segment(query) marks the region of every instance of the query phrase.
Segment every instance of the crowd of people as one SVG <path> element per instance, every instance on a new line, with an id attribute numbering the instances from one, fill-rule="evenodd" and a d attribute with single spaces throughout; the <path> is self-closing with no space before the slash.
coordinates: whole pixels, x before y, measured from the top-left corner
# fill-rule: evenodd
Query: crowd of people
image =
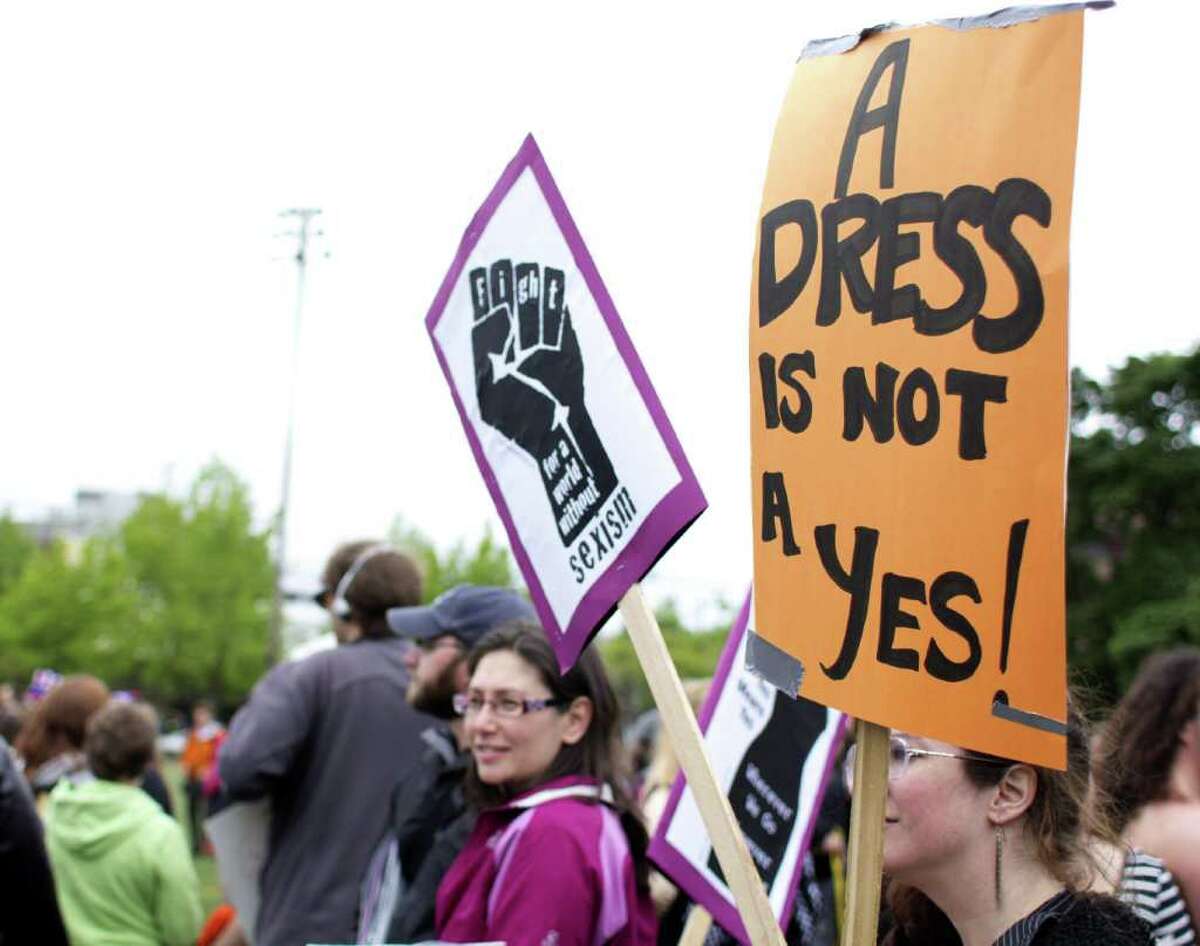
<path id="1" fill-rule="evenodd" d="M 359 541 L 337 549 L 326 565 L 319 601 L 330 613 L 339 647 L 273 667 L 224 730 L 209 703 L 198 703 L 180 760 L 192 831 L 176 821 L 155 748 L 159 723 L 153 709 L 89 676 L 34 679 L 22 704 L 0 692 L 0 861 L 0 944 L 299 946 L 310 943 L 504 942 L 512 946 L 645 946 L 676 943 L 690 903 L 648 862 L 646 810 L 656 819 L 676 766 L 664 741 L 640 777 L 622 740 L 621 709 L 595 647 L 563 673 L 528 601 L 512 589 L 460 586 L 423 606 L 421 573 L 409 556 L 384 545 Z M 884 836 L 885 904 L 880 933 L 890 945 L 1193 944 L 1200 890 L 1200 652 L 1189 648 L 1153 656 L 1105 724 L 1091 731 L 1074 704 L 1068 715 L 1068 768 L 1060 772 L 905 733 L 892 735 Z M 272 817 L 253 930 L 226 904 L 203 920 L 193 856 L 204 849 L 202 817 L 224 806 L 267 799 Z M 787 925 L 789 946 L 831 946 L 836 940 L 835 896 L 796 898 L 808 915 Z M 844 819 L 845 784 L 833 785 L 813 844 L 825 874 L 807 857 L 802 884 L 825 875 Z M 733 940 L 714 926 L 709 944 Z"/>

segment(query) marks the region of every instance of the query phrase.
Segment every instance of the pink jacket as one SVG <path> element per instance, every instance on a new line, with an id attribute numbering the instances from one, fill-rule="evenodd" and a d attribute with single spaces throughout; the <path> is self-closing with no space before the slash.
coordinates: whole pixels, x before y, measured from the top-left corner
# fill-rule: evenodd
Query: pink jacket
<path id="1" fill-rule="evenodd" d="M 501 807 L 482 812 L 465 847 L 444 878 L 438 892 L 436 922 L 439 939 L 450 942 L 502 941 L 514 946 L 654 946 L 657 923 L 648 891 L 637 891 L 631 853 L 617 813 L 600 801 L 602 789 L 589 779 L 570 777 L 550 781 Z"/>

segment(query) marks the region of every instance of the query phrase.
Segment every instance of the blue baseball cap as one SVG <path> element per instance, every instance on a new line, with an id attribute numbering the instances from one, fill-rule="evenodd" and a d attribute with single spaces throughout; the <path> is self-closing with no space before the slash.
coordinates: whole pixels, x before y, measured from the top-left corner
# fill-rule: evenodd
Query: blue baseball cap
<path id="1" fill-rule="evenodd" d="M 473 646 L 489 631 L 502 624 L 516 620 L 539 623 L 536 613 L 528 601 L 512 589 L 485 586 L 459 585 L 443 593 L 431 605 L 393 608 L 387 610 L 386 617 L 391 630 L 402 637 L 418 640 L 430 640 L 443 635 L 452 635 L 469 647 Z"/>

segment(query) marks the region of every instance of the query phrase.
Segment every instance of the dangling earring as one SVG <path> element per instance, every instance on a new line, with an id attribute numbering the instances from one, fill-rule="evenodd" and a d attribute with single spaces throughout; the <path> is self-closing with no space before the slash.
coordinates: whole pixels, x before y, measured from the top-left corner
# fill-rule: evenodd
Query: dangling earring
<path id="1" fill-rule="evenodd" d="M 1005 841 L 1003 830 L 998 824 L 995 828 L 995 870 L 994 875 L 996 908 L 1001 908 L 1003 904 L 1002 883 L 1002 858 Z"/>

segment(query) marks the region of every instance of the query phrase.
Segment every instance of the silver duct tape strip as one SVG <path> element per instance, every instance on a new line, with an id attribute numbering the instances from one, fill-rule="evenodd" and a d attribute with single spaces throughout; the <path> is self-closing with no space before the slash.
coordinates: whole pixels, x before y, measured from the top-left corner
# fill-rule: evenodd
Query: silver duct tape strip
<path id="1" fill-rule="evenodd" d="M 1037 20 L 1047 16 L 1084 9 L 1100 10 L 1115 6 L 1115 0 L 1082 0 L 1078 2 L 1050 5 L 1032 5 L 1008 7 L 989 14 L 936 20 L 923 24 L 902 24 L 891 22 L 866 28 L 858 32 L 838 37 L 809 41 L 799 56 L 799 61 L 811 60 L 825 56 L 841 54 L 856 48 L 863 40 L 878 34 L 923 25 L 935 25 L 960 31 L 965 31 L 983 28 L 1003 28 Z"/>
<path id="2" fill-rule="evenodd" d="M 756 634 L 752 629 L 747 629 L 746 664 L 747 668 L 780 691 L 793 698 L 798 696 L 805 671 L 802 662 Z"/>
<path id="3" fill-rule="evenodd" d="M 1018 724 L 1059 735 L 1065 735 L 1067 731 L 1066 724 L 1049 717 L 1012 707 L 999 700 L 993 701 L 992 712 L 993 716 Z"/>

